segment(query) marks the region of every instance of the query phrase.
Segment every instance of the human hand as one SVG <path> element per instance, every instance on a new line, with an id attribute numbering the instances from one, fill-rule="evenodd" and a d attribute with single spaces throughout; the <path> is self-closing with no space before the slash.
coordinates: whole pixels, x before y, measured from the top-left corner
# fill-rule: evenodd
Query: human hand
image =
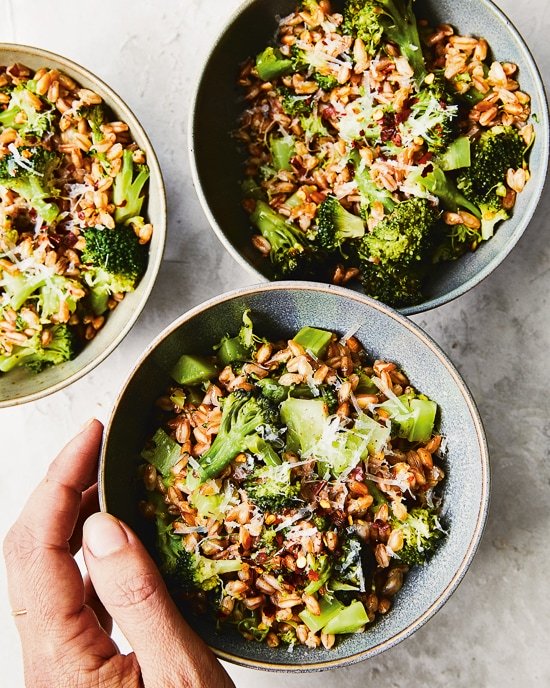
<path id="1" fill-rule="evenodd" d="M 4 543 L 10 600 L 22 643 L 26 686 L 34 688 L 113 688 L 121 686 L 125 688 L 232 688 L 233 683 L 212 653 L 185 622 L 170 597 L 155 565 L 133 532 L 114 517 L 98 512 L 96 475 L 102 425 L 96 420 L 89 423 L 62 451 L 52 464 L 8 534 Z M 121 654 L 110 636 L 111 618 L 118 624 L 135 652 L 126 656 Z M 83 578 L 72 555 L 82 546 L 89 577 Z"/>

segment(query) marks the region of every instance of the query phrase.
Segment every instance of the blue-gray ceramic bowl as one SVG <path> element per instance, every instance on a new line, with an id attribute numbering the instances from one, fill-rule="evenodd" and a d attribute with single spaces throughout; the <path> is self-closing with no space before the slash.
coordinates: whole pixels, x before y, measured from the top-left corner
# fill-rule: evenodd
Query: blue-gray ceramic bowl
<path id="1" fill-rule="evenodd" d="M 191 112 L 189 138 L 190 157 L 195 187 L 205 213 L 213 229 L 224 246 L 237 261 L 260 279 L 274 280 L 272 265 L 251 247 L 249 221 L 241 206 L 242 160 L 230 132 L 234 130 L 243 106 L 242 95 L 236 84 L 238 67 L 247 57 L 257 54 L 271 40 L 276 28 L 276 15 L 284 16 L 293 11 L 297 0 L 246 0 L 228 21 L 214 45 L 202 71 Z M 546 174 L 549 146 L 549 130 L 548 111 L 543 83 L 535 63 L 524 41 L 507 17 L 489 0 L 419 0 L 415 5 L 418 16 L 427 18 L 433 26 L 443 22 L 452 24 L 460 33 L 482 35 L 488 42 L 496 59 L 516 63 L 519 67 L 519 79 L 522 90 L 531 95 L 536 139 L 530 154 L 530 168 L 532 176 L 524 190 L 518 197 L 513 217 L 500 225 L 496 235 L 477 250 L 451 263 L 445 263 L 432 273 L 426 285 L 426 298 L 421 304 L 401 309 L 404 314 L 419 313 L 439 306 L 460 296 L 483 280 L 501 263 L 518 241 L 534 213 L 542 193 Z M 339 7 L 339 0 L 335 0 L 334 6 Z"/>
<path id="2" fill-rule="evenodd" d="M 461 580 L 471 562 L 481 537 L 489 501 L 489 470 L 487 449 L 482 425 L 473 400 L 455 368 L 432 340 L 406 318 L 376 301 L 342 288 L 307 282 L 280 282 L 241 289 L 215 298 L 181 316 L 152 342 L 134 368 L 117 400 L 107 430 L 100 462 L 99 479 L 101 507 L 123 520 L 136 530 L 148 547 L 153 547 L 150 528 L 138 511 L 141 488 L 137 476 L 141 449 L 153 429 L 154 403 L 170 383 L 169 370 L 183 352 L 198 353 L 207 351 L 224 335 L 238 330 L 244 310 L 250 307 L 258 334 L 277 339 L 289 336 L 305 325 L 335 330 L 342 334 L 354 326 L 358 328 L 356 335 L 372 357 L 395 361 L 408 375 L 413 385 L 436 401 L 440 409 L 439 431 L 447 438 L 443 462 L 446 477 L 443 484 L 443 520 L 449 535 L 429 563 L 411 572 L 390 613 L 361 633 L 342 638 L 331 651 L 296 647 L 291 654 L 284 647 L 274 648 L 245 640 L 235 631 L 216 632 L 214 618 L 188 620 L 220 658 L 254 668 L 285 671 L 308 671 L 332 668 L 360 661 L 388 649 L 417 630 L 444 604 Z"/>

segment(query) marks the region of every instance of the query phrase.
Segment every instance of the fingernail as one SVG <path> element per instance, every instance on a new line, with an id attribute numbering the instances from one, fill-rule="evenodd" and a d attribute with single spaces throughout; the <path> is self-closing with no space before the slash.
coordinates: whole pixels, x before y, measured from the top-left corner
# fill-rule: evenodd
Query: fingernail
<path id="1" fill-rule="evenodd" d="M 96 513 L 87 519 L 84 525 L 83 534 L 83 538 L 87 548 L 95 558 L 102 558 L 111 555 L 121 550 L 128 545 L 128 539 L 125 531 L 118 520 L 109 514 L 101 513 Z"/>
<path id="2" fill-rule="evenodd" d="M 88 419 L 81 427 L 79 433 L 82 433 L 94 423 L 95 419 L 93 416 L 92 418 Z"/>

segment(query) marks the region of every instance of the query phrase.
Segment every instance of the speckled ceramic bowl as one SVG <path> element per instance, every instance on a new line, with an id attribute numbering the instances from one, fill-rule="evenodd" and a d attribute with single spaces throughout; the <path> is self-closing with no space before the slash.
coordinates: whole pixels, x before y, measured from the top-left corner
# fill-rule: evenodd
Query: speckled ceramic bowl
<path id="1" fill-rule="evenodd" d="M 153 432 L 152 421 L 155 401 L 170 383 L 169 371 L 182 353 L 204 353 L 224 335 L 238 330 L 244 309 L 250 308 L 257 333 L 276 339 L 289 336 L 305 325 L 335 330 L 342 334 L 352 327 L 358 326 L 356 335 L 372 357 L 395 361 L 408 375 L 413 385 L 437 402 L 441 411 L 439 430 L 448 438 L 443 467 L 447 476 L 443 485 L 443 521 L 449 533 L 442 546 L 428 564 L 411 572 L 390 613 L 361 633 L 340 639 L 332 650 L 297 647 L 290 654 L 284 647 L 272 648 L 245 640 L 235 631 L 216 632 L 214 619 L 187 619 L 220 658 L 254 668 L 284 671 L 308 671 L 332 668 L 360 661 L 388 649 L 414 632 L 444 604 L 461 580 L 471 562 L 481 537 L 489 501 L 489 464 L 483 428 L 473 400 L 455 368 L 432 340 L 405 317 L 369 298 L 341 288 L 307 282 L 280 282 L 235 291 L 206 302 L 180 317 L 152 342 L 136 365 L 119 396 L 109 423 L 100 461 L 99 478 L 101 508 L 115 515 L 131 525 L 151 549 L 153 545 L 151 525 L 140 516 L 137 505 L 142 493 L 137 474 L 141 450 L 147 437 Z"/>
<path id="2" fill-rule="evenodd" d="M 251 247 L 249 220 L 242 208 L 239 181 L 242 177 L 242 161 L 230 132 L 234 130 L 243 106 L 242 94 L 236 85 L 238 65 L 251 55 L 256 55 L 271 40 L 276 28 L 276 16 L 288 15 L 296 5 L 296 0 L 246 0 L 230 19 L 213 47 L 198 84 L 190 121 L 189 146 L 195 186 L 204 210 L 219 239 L 235 259 L 262 279 L 274 280 L 272 265 Z M 418 305 L 402 309 L 405 314 L 419 313 L 441 305 L 463 294 L 488 276 L 505 258 L 520 238 L 535 211 L 542 192 L 547 168 L 549 127 L 547 106 L 542 80 L 525 42 L 504 14 L 489 0 L 417 0 L 417 16 L 428 18 L 433 25 L 443 22 L 450 23 L 462 33 L 480 34 L 486 38 L 497 59 L 510 61 L 519 65 L 519 78 L 522 89 L 531 95 L 536 139 L 530 155 L 531 178 L 523 193 L 519 194 L 513 217 L 500 225 L 497 234 L 477 250 L 455 262 L 443 264 L 434 270 L 426 286 L 426 300 Z"/>
<path id="3" fill-rule="evenodd" d="M 76 80 L 79 84 L 100 94 L 119 120 L 128 123 L 134 139 L 145 153 L 150 171 L 146 214 L 154 226 L 154 233 L 150 244 L 148 268 L 134 293 L 128 294 L 116 310 L 110 313 L 104 326 L 93 340 L 89 342 L 74 360 L 49 368 L 37 375 L 29 372 L 25 369 L 16 369 L 7 374 L 0 374 L 0 408 L 23 403 L 41 398 L 70 384 L 89 372 L 110 354 L 128 333 L 142 310 L 151 291 L 162 260 L 166 231 L 166 205 L 164 183 L 156 155 L 146 134 L 136 117 L 122 99 L 101 80 L 83 67 L 63 57 L 42 49 L 14 44 L 0 43 L 0 64 L 4 65 L 19 62 L 33 69 L 48 66 L 61 70 Z"/>

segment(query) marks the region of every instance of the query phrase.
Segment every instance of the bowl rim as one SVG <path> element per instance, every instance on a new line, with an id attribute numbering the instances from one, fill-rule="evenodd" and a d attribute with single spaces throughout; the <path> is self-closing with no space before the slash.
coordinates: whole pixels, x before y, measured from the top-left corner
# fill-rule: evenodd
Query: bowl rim
<path id="1" fill-rule="evenodd" d="M 229 291 L 208 300 L 190 309 L 177 318 L 151 341 L 133 366 L 115 400 L 104 432 L 98 467 L 98 486 L 100 510 L 108 513 L 105 492 L 105 470 L 108 440 L 120 402 L 131 382 L 145 360 L 161 343 L 181 326 L 198 315 L 216 306 L 240 297 L 244 297 L 264 292 L 289 291 L 323 292 L 327 294 L 333 294 L 356 301 L 365 306 L 381 312 L 408 330 L 437 356 L 452 377 L 465 402 L 473 421 L 479 446 L 482 476 L 481 496 L 476 523 L 470 542 L 460 565 L 444 590 L 425 612 L 406 628 L 370 649 L 358 652 L 343 658 L 304 665 L 288 664 L 277 664 L 240 657 L 224 650 L 210 647 L 216 656 L 239 666 L 275 672 L 290 672 L 295 673 L 321 671 L 353 664 L 374 656 L 392 647 L 411 635 L 429 620 L 443 605 L 456 589 L 466 573 L 480 544 L 488 513 L 490 493 L 490 472 L 488 447 L 481 417 L 471 393 L 455 366 L 435 341 L 407 317 L 374 299 L 338 286 L 302 281 L 281 281 L 257 284 Z"/>
<path id="2" fill-rule="evenodd" d="M 524 57 L 527 67 L 531 70 L 535 84 L 535 89 L 541 100 L 541 111 L 536 113 L 540 119 L 540 133 L 536 138 L 542 144 L 539 182 L 530 196 L 526 210 L 518 220 L 515 230 L 508 241 L 486 266 L 456 288 L 441 296 L 427 300 L 419 304 L 396 309 L 404 315 L 412 315 L 422 313 L 442 306 L 462 296 L 486 279 L 507 257 L 523 235 L 538 208 L 545 186 L 550 154 L 550 132 L 549 103 L 541 73 L 525 40 L 505 13 L 491 0 L 478 0 L 483 4 L 505 25 Z M 202 64 L 191 101 L 187 130 L 187 144 L 193 184 L 203 211 L 207 218 L 211 228 L 228 253 L 243 267 L 258 279 L 267 282 L 271 281 L 234 247 L 212 213 L 200 180 L 195 153 L 196 107 L 203 84 L 206 66 L 210 61 L 220 42 L 228 30 L 243 12 L 258 0 L 244 0 L 231 14 L 217 34 Z"/>
<path id="3" fill-rule="evenodd" d="M 78 75 L 82 75 L 87 79 L 98 84 L 109 97 L 108 106 L 112 104 L 124 117 L 131 131 L 138 132 L 143 141 L 151 176 L 155 175 L 158 181 L 154 190 L 158 194 L 160 223 L 156 223 L 154 231 L 158 233 L 159 247 L 155 255 L 149 255 L 148 270 L 151 270 L 148 284 L 124 327 L 120 330 L 105 349 L 86 365 L 68 377 L 42 390 L 30 393 L 22 397 L 0 401 L 0 409 L 20 405 L 43 398 L 68 386 L 86 375 L 108 357 L 128 334 L 145 306 L 156 281 L 165 250 L 167 227 L 167 211 L 165 182 L 157 156 L 149 137 L 133 111 L 119 95 L 104 81 L 86 68 L 70 59 L 48 50 L 33 46 L 7 42 L 0 42 L 0 56 L 4 50 L 20 54 L 23 64 L 25 55 L 29 55 L 55 61 Z"/>

